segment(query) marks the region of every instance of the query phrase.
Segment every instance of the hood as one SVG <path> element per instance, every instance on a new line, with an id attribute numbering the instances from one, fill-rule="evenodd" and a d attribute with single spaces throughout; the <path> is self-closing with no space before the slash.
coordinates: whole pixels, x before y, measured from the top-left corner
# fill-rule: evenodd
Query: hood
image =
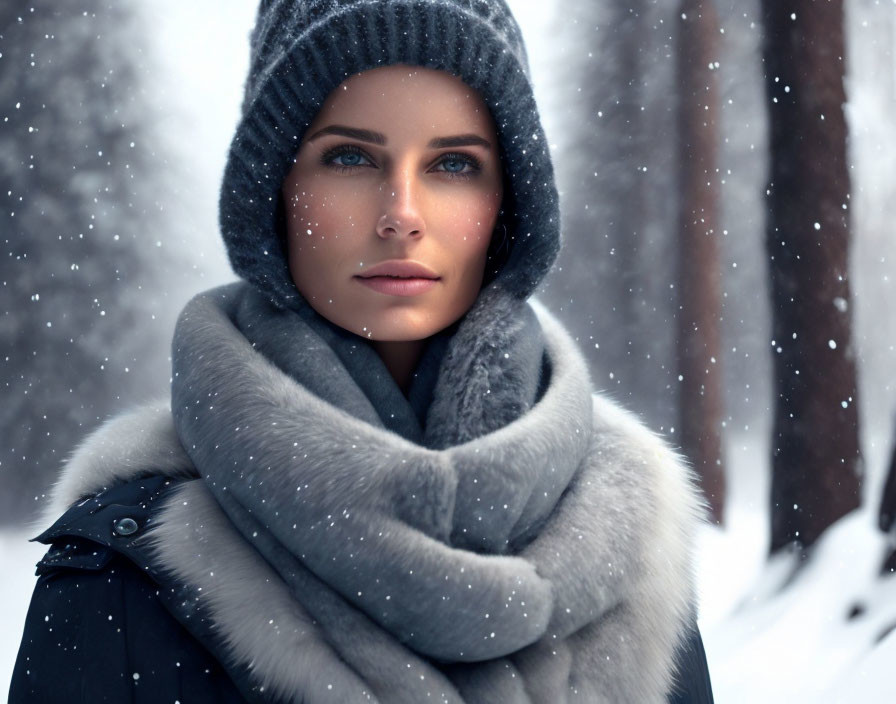
<path id="1" fill-rule="evenodd" d="M 551 267 L 561 244 L 558 196 L 547 143 L 532 90 L 525 49 L 519 28 L 504 0 L 320 0 L 316 1 L 270 0 L 261 3 L 251 39 L 250 71 L 246 82 L 241 118 L 230 146 L 219 200 L 219 224 L 233 270 L 281 307 L 297 309 L 302 301 L 289 273 L 286 252 L 279 224 L 280 190 L 302 138 L 329 93 L 350 76 L 375 67 L 400 63 L 427 67 L 452 73 L 479 92 L 491 111 L 498 133 L 505 180 L 504 220 L 510 245 L 509 257 L 489 286 L 500 288 L 518 299 L 526 299 L 537 287 Z"/>

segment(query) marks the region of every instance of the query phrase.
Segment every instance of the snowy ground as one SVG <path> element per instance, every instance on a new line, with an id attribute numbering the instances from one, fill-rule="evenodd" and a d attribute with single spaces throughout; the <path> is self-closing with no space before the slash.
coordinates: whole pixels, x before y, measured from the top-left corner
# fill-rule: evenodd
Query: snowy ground
<path id="1" fill-rule="evenodd" d="M 889 445 L 883 435 L 864 439 L 867 466 L 866 507 L 844 518 L 827 532 L 809 563 L 793 577 L 793 562 L 786 556 L 767 563 L 765 553 L 768 538 L 766 448 L 754 440 L 735 439 L 727 447 L 731 473 L 727 530 L 706 528 L 700 537 L 698 575 L 701 594 L 701 620 L 716 700 L 721 704 L 755 703 L 772 704 L 880 704 L 896 702 L 896 680 L 891 676 L 896 650 L 896 630 L 878 643 L 881 636 L 896 625 L 896 576 L 880 577 L 877 572 L 887 548 L 885 537 L 877 530 L 875 509 Z M 861 612 L 850 620 L 851 612 Z"/>

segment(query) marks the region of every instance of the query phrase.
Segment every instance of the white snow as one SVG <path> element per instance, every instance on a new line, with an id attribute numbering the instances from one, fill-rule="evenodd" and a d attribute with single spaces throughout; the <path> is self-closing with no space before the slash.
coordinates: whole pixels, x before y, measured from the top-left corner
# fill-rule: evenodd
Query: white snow
<path id="1" fill-rule="evenodd" d="M 745 588 L 722 591 L 712 586 L 720 578 L 730 586 L 728 567 L 744 571 L 737 545 L 747 534 L 725 533 L 709 529 L 702 539 L 704 568 L 701 575 L 704 596 L 709 602 L 729 601 L 729 608 L 723 613 L 705 614 L 701 620 L 716 700 L 725 703 L 859 702 L 870 704 L 896 701 L 896 691 L 891 674 L 893 664 L 881 652 L 895 653 L 892 634 L 879 645 L 878 638 L 896 624 L 896 577 L 880 578 L 877 573 L 885 548 L 883 535 L 875 528 L 869 511 L 860 511 L 841 520 L 824 536 L 813 559 L 794 575 L 794 560 L 787 555 L 758 566 L 756 577 Z M 851 620 L 847 615 L 858 606 L 862 613 Z M 859 698 L 856 687 L 864 693 Z"/>
<path id="2" fill-rule="evenodd" d="M 869 468 L 865 507 L 841 519 L 822 537 L 812 558 L 795 573 L 795 559 L 785 554 L 767 562 L 765 555 L 769 532 L 767 498 L 768 490 L 766 433 L 731 439 L 728 444 L 729 500 L 725 530 L 707 526 L 699 538 L 698 578 L 701 600 L 701 628 L 704 637 L 716 701 L 722 704 L 754 703 L 873 704 L 896 701 L 896 684 L 891 674 L 896 650 L 892 633 L 878 643 L 881 636 L 896 625 L 896 577 L 877 574 L 888 548 L 886 537 L 876 528 L 877 499 L 889 448 L 888 441 L 865 434 L 866 461 Z M 852 619 L 848 615 L 858 607 L 860 613 Z"/>

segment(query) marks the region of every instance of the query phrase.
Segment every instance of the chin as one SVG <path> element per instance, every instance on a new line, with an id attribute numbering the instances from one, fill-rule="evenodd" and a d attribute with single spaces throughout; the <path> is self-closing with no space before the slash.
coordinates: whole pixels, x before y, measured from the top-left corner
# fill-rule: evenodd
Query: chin
<path id="1" fill-rule="evenodd" d="M 405 311 L 389 311 L 371 323 L 371 317 L 365 317 L 365 322 L 341 326 L 360 336 L 372 341 L 387 342 L 406 342 L 423 340 L 439 332 L 454 323 L 460 316 L 433 316 L 423 312 L 403 310 Z"/>
<path id="2" fill-rule="evenodd" d="M 380 342 L 407 342 L 424 340 L 447 327 L 450 323 L 443 326 L 434 326 L 430 325 L 424 326 L 410 324 L 406 325 L 394 324 L 389 324 L 365 331 L 352 329 L 351 331 L 369 340 Z"/>

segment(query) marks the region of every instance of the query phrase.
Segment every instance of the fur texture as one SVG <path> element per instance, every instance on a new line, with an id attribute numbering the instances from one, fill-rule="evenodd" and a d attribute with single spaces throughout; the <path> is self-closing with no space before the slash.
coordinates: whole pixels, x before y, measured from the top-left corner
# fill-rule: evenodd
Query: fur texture
<path id="1" fill-rule="evenodd" d="M 634 702 L 662 702 L 671 684 L 674 652 L 694 607 L 690 548 L 700 509 L 689 471 L 664 443 L 604 396 L 591 396 L 583 360 L 565 330 L 544 311 L 537 311 L 552 374 L 539 403 L 500 428 L 445 449 L 431 450 L 349 415 L 302 388 L 251 348 L 212 305 L 193 310 L 202 362 L 228 383 L 212 393 L 196 379 L 179 377 L 192 394 L 179 397 L 179 438 L 165 409 L 143 408 L 106 424 L 77 451 L 54 493 L 54 506 L 65 506 L 114 482 L 147 473 L 195 476 L 197 465 L 204 479 L 185 482 L 163 509 L 150 539 L 162 567 L 192 588 L 223 639 L 234 663 L 249 665 L 264 690 L 285 701 L 320 702 Z"/>
<path id="2" fill-rule="evenodd" d="M 39 523 L 46 525 L 51 524 L 74 503 L 117 484 L 149 473 L 181 478 L 198 476 L 193 464 L 178 440 L 168 401 L 158 401 L 143 405 L 108 420 L 92 433 L 75 449 L 50 493 L 50 497 Z"/>

